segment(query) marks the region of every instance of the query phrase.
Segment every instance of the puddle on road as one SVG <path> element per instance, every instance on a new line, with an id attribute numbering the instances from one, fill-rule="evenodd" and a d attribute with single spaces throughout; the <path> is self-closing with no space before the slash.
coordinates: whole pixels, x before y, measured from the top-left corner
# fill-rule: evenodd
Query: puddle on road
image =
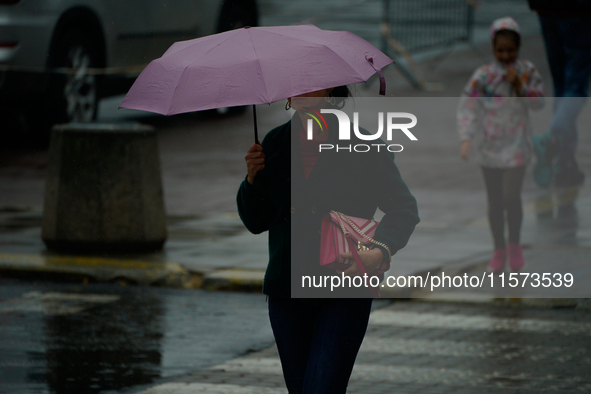
<path id="1" fill-rule="evenodd" d="M 36 392 L 97 394 L 101 393 L 126 392 L 140 386 L 154 384 L 162 379 L 180 375 L 221 363 L 253 349 L 267 348 L 272 342 L 271 328 L 260 324 L 267 319 L 267 309 L 263 296 L 256 294 L 217 293 L 189 290 L 177 290 L 137 286 L 95 285 L 70 285 L 22 282 L 4 280 L 0 287 L 0 338 L 8 340 L 0 341 L 0 383 L 12 394 Z"/>

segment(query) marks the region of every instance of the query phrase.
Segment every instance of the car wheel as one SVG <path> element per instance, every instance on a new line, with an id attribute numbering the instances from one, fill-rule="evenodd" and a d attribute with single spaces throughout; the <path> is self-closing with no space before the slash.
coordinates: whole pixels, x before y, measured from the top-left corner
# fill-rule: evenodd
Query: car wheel
<path id="1" fill-rule="evenodd" d="M 56 72 L 52 79 L 50 90 L 50 101 L 52 102 L 50 115 L 51 123 L 90 122 L 96 120 L 99 97 L 99 76 L 92 73 L 93 69 L 100 67 L 102 62 L 98 44 L 91 36 L 79 29 L 70 29 L 58 38 L 51 57 L 50 65 Z"/>

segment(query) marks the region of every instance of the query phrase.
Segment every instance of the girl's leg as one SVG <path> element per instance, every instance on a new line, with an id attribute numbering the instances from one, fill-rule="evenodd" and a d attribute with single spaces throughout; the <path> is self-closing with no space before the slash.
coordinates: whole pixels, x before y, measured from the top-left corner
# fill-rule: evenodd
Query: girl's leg
<path id="1" fill-rule="evenodd" d="M 290 394 L 297 393 L 303 393 L 303 387 L 313 334 L 315 317 L 315 312 L 309 303 L 304 300 L 275 297 L 269 297 L 268 302 L 270 320 L 277 346 L 287 388 Z"/>
<path id="2" fill-rule="evenodd" d="M 318 311 L 306 373 L 303 394 L 339 394 L 346 393 L 348 383 L 356 358 L 367 328 L 372 303 L 372 299 L 345 299 L 340 298 L 318 300 Z"/>
<path id="3" fill-rule="evenodd" d="M 488 206 L 488 219 L 494 242 L 495 249 L 505 249 L 504 226 L 505 226 L 504 213 L 503 188 L 503 174 L 504 170 L 492 168 L 482 167 L 482 170 L 486 187 Z"/>
<path id="4" fill-rule="evenodd" d="M 513 272 L 518 272 L 524 267 L 524 260 L 520 243 L 520 232 L 522 223 L 523 213 L 521 197 L 521 192 L 525 171 L 525 166 L 505 170 L 503 178 L 503 193 L 505 209 L 507 214 L 507 219 L 509 231 L 509 244 L 508 248 L 509 266 Z"/>
<path id="5" fill-rule="evenodd" d="M 509 244 L 520 244 L 520 233 L 523 216 L 523 212 L 521 196 L 522 187 L 525 173 L 525 166 L 518 167 L 504 170 L 503 177 L 503 203 L 507 214 L 508 232 Z"/>

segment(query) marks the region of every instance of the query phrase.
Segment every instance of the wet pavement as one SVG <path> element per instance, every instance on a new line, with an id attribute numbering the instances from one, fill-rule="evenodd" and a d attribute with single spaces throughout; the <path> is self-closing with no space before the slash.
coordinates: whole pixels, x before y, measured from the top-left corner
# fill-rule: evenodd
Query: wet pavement
<path id="1" fill-rule="evenodd" d="M 169 236 L 163 252 L 146 255 L 99 256 L 90 261 L 84 256 L 61 256 L 47 252 L 40 238 L 46 153 L 38 152 L 12 153 L 0 170 L 0 267 L 3 275 L 50 275 L 83 283 L 96 281 L 163 285 L 188 288 L 259 290 L 267 258 L 266 235 L 253 236 L 244 230 L 235 212 L 235 192 L 244 175 L 243 155 L 252 142 L 252 120 L 249 112 L 229 118 L 205 118 L 195 115 L 166 118 L 116 112 L 117 99 L 104 102 L 100 112 L 102 121 L 138 120 L 158 127 Z M 591 318 L 588 299 L 561 294 L 539 299 L 523 293 L 506 298 L 489 287 L 426 292 L 411 291 L 424 301 L 396 302 L 372 313 L 369 329 L 350 383 L 350 393 L 542 392 L 591 392 L 589 338 Z M 419 146 L 397 155 L 397 164 L 418 202 L 422 220 L 408 246 L 395 256 L 391 275 L 422 275 L 444 271 L 450 275 L 481 275 L 493 249 L 485 215 L 486 199 L 478 165 L 460 161 L 454 127 L 446 127 L 436 115 L 429 134 L 421 135 Z M 522 233 L 527 272 L 572 273 L 575 281 L 588 291 L 591 249 L 591 190 L 587 184 L 576 190 L 538 190 L 529 171 L 524 186 L 525 215 Z M 134 383 L 148 386 L 128 389 L 111 386 L 109 390 L 139 392 L 147 394 L 197 392 L 246 393 L 285 393 L 276 351 L 273 347 L 241 357 L 191 364 L 194 372 L 182 377 L 190 368 L 166 375 L 167 358 L 161 355 L 148 361 L 134 360 L 148 371 Z M 490 20 L 510 9 L 494 8 L 477 15 L 475 47 L 458 47 L 450 57 L 419 56 L 426 77 L 440 88 L 436 91 L 415 91 L 395 68 L 387 68 L 388 95 L 403 97 L 455 97 L 489 51 L 484 41 Z M 528 35 L 523 40 L 522 57 L 536 63 L 551 95 L 550 79 L 541 37 L 535 33 L 536 21 L 526 8 L 510 3 Z M 203 298 L 220 311 L 225 309 L 226 293 L 125 287 L 125 291 L 165 293 L 170 307 L 178 302 L 189 306 Z M 288 117 L 281 102 L 258 108 L 260 130 L 268 130 Z M 176 349 L 203 344 L 220 345 L 227 341 L 191 331 L 189 324 L 184 341 L 170 343 Z M 591 133 L 581 131 L 578 158 L 583 171 L 591 175 Z M 269 334 L 263 295 L 249 293 L 247 305 L 262 306 L 261 310 L 243 306 Z M 85 309 L 74 312 L 67 318 L 102 325 Z M 30 327 L 22 335 L 52 335 L 24 321 L 11 327 Z M 544 115 L 534 118 L 536 134 L 543 132 L 549 119 Z M 409 289 L 384 289 L 384 296 L 409 296 Z M 376 83 L 355 88 L 358 95 L 371 95 Z M 1 319 L 25 316 L 30 312 L 0 312 Z M 236 355 L 248 348 L 248 343 L 230 343 L 228 348 L 238 349 Z M 34 365 L 32 376 L 39 381 L 48 377 Z M 79 343 L 64 344 L 64 355 L 80 347 Z M 590 112 L 585 110 L 580 125 L 591 125 Z M 58 379 L 77 379 L 66 367 Z M 183 314 L 198 316 L 192 308 L 180 308 Z M 47 289 L 31 297 L 39 304 Z M 59 352 L 51 357 L 68 366 Z M 107 302 L 98 308 L 108 309 L 116 303 Z M 182 357 L 198 358 L 193 350 Z M 99 346 L 110 346 L 110 341 L 108 336 Z M 70 332 L 55 330 L 64 339 Z M 108 315 L 114 320 L 124 310 Z M 139 323 L 133 322 L 131 330 L 139 330 Z M 123 362 L 119 370 L 132 368 Z M 92 330 L 83 323 L 79 330 Z M 66 392 L 53 387 L 49 392 Z"/>
<path id="2" fill-rule="evenodd" d="M 0 353 L 0 393 L 140 393 L 144 394 L 213 392 L 218 393 L 286 393 L 277 353 L 267 321 L 265 299 L 259 294 L 216 292 L 105 284 L 81 285 L 9 280 L 4 279 L 0 288 Z M 375 303 L 368 330 L 349 384 L 349 393 L 541 393 L 581 393 L 591 391 L 591 314 L 589 309 L 537 307 L 525 306 L 516 299 L 502 304 L 402 301 L 390 304 L 382 300 Z"/>
<path id="3" fill-rule="evenodd" d="M 266 319 L 266 300 L 258 294 L 215 292 L 110 284 L 64 284 L 39 281 L 22 281 L 2 279 L 0 289 L 0 388 L 0 393 L 100 393 L 125 392 L 133 388 L 152 385 L 230 360 L 247 353 L 266 348 L 273 343 L 270 326 L 260 323 Z"/>
<path id="4" fill-rule="evenodd" d="M 370 324 L 350 380 L 348 393 L 378 394 L 407 393 L 579 393 L 591 391 L 590 358 L 591 314 L 571 309 L 529 309 L 508 305 L 496 306 L 488 304 L 479 305 L 430 303 L 413 301 L 397 303 L 371 313 Z M 210 392 L 243 394 L 252 393 L 286 393 L 275 347 L 193 373 L 180 380 L 160 385 L 140 393 L 145 394 Z"/>

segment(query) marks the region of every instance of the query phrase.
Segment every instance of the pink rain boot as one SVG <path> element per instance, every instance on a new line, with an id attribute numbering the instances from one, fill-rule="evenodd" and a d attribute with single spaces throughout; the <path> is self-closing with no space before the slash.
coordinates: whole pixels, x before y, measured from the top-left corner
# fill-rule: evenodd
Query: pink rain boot
<path id="1" fill-rule="evenodd" d="M 490 272 L 498 273 L 502 272 L 504 270 L 505 264 L 507 257 L 506 249 L 502 248 L 496 248 L 495 251 L 491 260 L 488 267 Z"/>
<path id="2" fill-rule="evenodd" d="M 508 247 L 509 265 L 512 272 L 517 272 L 521 271 L 524 265 L 524 258 L 522 253 L 522 249 L 521 245 L 517 244 L 509 244 Z"/>

